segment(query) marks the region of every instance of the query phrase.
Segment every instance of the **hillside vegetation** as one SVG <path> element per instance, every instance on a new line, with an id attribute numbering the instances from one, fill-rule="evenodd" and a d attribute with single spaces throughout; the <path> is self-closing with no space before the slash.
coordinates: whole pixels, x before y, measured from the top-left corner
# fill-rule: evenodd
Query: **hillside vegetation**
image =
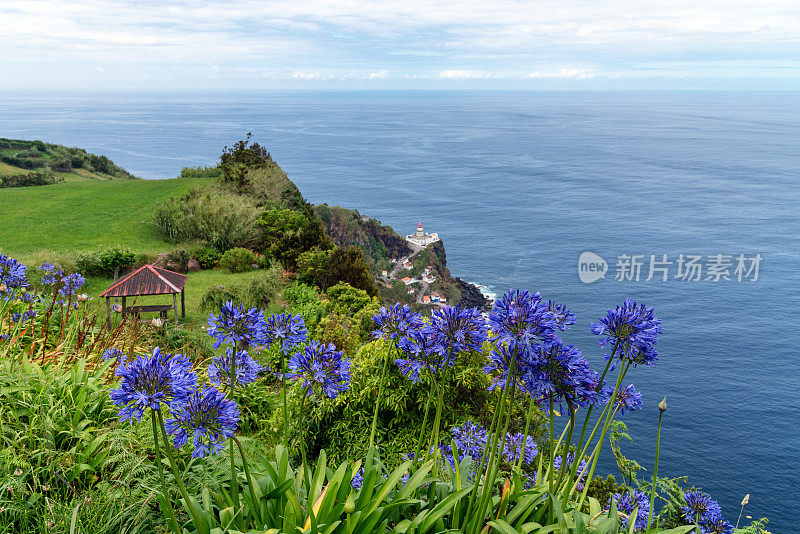
<path id="1" fill-rule="evenodd" d="M 49 180 L 45 183 L 125 179 L 138 179 L 105 156 L 87 153 L 84 149 L 67 147 L 38 140 L 20 140 L 0 138 L 0 187 L 6 187 L 30 185 L 44 185 L 43 180 Z M 36 180 L 29 184 L 22 178 L 28 176 L 35 176 Z"/>

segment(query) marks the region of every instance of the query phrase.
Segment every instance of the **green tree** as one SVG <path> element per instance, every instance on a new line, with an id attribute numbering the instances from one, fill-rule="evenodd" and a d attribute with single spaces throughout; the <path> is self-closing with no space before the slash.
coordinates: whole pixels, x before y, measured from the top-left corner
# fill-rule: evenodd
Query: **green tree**
<path id="1" fill-rule="evenodd" d="M 231 147 L 224 147 L 220 160 L 220 166 L 223 182 L 233 184 L 242 192 L 246 191 L 249 185 L 248 172 L 254 168 L 265 168 L 273 163 L 270 153 L 262 146 L 257 143 L 250 143 L 252 133 L 248 133 L 245 139 L 237 142 Z"/>
<path id="2" fill-rule="evenodd" d="M 324 232 L 321 222 L 298 211 L 287 209 L 273 209 L 264 213 L 258 223 L 264 234 L 264 251 L 280 262 L 286 270 L 293 271 L 297 270 L 299 255 L 316 247 L 321 249 L 329 248 L 330 242 Z"/>
<path id="3" fill-rule="evenodd" d="M 364 290 L 371 296 L 378 296 L 378 291 L 369 267 L 365 261 L 363 254 L 360 248 L 356 246 L 349 247 L 337 247 L 330 252 L 328 259 L 330 279 L 339 282 L 345 282 L 356 288 Z"/>

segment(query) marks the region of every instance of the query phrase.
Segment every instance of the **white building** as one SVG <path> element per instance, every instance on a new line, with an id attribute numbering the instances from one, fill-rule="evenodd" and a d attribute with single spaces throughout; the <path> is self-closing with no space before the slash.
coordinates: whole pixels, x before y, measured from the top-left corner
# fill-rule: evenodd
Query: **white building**
<path id="1" fill-rule="evenodd" d="M 430 234 L 426 234 L 424 230 L 421 221 L 417 227 L 416 233 L 406 236 L 406 240 L 411 243 L 420 246 L 425 247 L 440 240 L 440 239 L 437 233 Z"/>

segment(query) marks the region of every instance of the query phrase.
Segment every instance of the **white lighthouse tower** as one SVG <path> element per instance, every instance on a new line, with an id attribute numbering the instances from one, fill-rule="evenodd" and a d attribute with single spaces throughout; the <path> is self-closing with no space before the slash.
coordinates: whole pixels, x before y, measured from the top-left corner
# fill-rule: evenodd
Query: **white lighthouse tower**
<path id="1" fill-rule="evenodd" d="M 405 237 L 408 242 L 418 246 L 425 247 L 440 240 L 438 233 L 428 234 L 425 233 L 422 222 L 419 222 L 415 233 Z"/>

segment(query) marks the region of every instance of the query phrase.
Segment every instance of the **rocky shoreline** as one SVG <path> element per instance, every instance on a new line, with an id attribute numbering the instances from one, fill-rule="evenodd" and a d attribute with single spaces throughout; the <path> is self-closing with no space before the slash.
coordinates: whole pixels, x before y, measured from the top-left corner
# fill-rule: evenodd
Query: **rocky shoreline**
<path id="1" fill-rule="evenodd" d="M 487 297 L 482 293 L 478 287 L 473 284 L 463 280 L 458 277 L 454 277 L 455 282 L 461 291 L 461 295 L 458 304 L 463 307 L 472 308 L 476 307 L 480 309 L 486 309 L 491 307 L 491 303 Z"/>

